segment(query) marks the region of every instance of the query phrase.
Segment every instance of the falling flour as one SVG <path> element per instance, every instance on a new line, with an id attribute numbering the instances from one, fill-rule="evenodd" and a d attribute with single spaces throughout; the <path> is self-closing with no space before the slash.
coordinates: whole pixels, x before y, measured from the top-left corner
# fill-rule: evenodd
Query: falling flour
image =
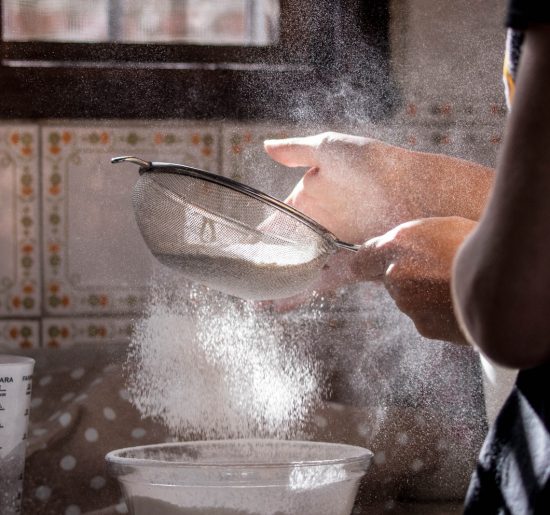
<path id="1" fill-rule="evenodd" d="M 156 287 L 152 293 L 147 313 L 136 325 L 131 344 L 127 365 L 130 399 L 142 414 L 163 422 L 174 435 L 198 438 L 293 437 L 300 433 L 310 412 L 319 405 L 323 391 L 319 367 L 306 351 L 307 347 L 301 340 L 307 336 L 307 330 L 290 333 L 281 320 L 251 304 L 200 290 L 193 290 L 189 293 L 174 294 L 168 289 Z"/>

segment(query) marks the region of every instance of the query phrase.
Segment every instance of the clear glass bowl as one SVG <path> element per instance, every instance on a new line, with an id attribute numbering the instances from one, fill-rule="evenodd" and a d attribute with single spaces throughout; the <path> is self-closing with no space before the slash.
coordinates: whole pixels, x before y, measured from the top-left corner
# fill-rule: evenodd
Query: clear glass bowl
<path id="1" fill-rule="evenodd" d="M 370 464 L 372 453 L 365 448 L 332 443 L 273 440 L 219 440 L 151 445 L 111 451 L 106 457 L 109 473 L 119 480 L 130 512 L 134 515 L 298 515 L 347 515 L 351 513 L 359 482 Z"/>

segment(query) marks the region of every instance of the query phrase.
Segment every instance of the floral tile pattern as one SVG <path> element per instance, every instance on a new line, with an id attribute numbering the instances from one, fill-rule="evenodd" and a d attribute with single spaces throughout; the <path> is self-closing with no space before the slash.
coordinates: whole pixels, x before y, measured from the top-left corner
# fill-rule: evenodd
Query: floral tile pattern
<path id="1" fill-rule="evenodd" d="M 125 343 L 129 341 L 132 331 L 133 323 L 130 318 L 95 317 L 83 318 L 79 318 L 68 317 L 64 318 L 44 318 L 42 322 L 42 346 L 52 349 L 69 346 L 74 344 Z"/>
<path id="2" fill-rule="evenodd" d="M 220 142 L 219 127 L 195 124 L 187 125 L 130 124 L 44 126 L 42 132 L 43 233 L 44 307 L 47 314 L 56 315 L 133 313 L 138 311 L 144 302 L 145 288 L 156 265 L 144 243 L 135 224 L 131 199 L 132 188 L 137 178 L 137 167 L 129 164 L 111 165 L 110 160 L 113 156 L 136 155 L 144 159 L 178 162 L 213 170 L 219 169 Z"/>
<path id="3" fill-rule="evenodd" d="M 391 119 L 374 127 L 367 127 L 362 133 L 389 143 L 419 151 L 441 153 L 473 161 L 489 166 L 494 166 L 504 127 L 504 113 L 500 105 L 493 103 L 487 103 L 476 106 L 450 103 L 409 103 Z"/>
<path id="4" fill-rule="evenodd" d="M 38 142 L 38 126 L 21 124 L 19 125 L 0 125 L 0 317 L 34 316 L 40 313 L 40 290 L 39 269 L 40 265 L 39 218 Z"/>
<path id="5" fill-rule="evenodd" d="M 17 350 L 22 350 L 36 348 L 39 346 L 40 338 L 40 321 L 34 320 L 2 319 L 0 322 L 0 352 L 17 352 Z"/>

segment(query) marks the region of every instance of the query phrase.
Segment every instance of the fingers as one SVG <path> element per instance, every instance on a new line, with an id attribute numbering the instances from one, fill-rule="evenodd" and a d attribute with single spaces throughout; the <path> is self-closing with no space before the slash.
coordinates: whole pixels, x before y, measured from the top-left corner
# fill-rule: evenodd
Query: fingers
<path id="1" fill-rule="evenodd" d="M 276 161 L 282 164 L 290 167 L 309 166 L 319 166 L 318 150 L 320 142 L 319 136 L 309 136 L 307 137 L 302 137 L 273 140 L 268 140 L 264 141 L 264 147 L 267 153 Z"/>
<path id="2" fill-rule="evenodd" d="M 359 280 L 366 281 L 370 281 L 384 278 L 387 270 L 391 263 L 393 257 L 391 247 L 387 242 L 385 236 L 380 236 L 368 240 L 357 253 L 351 265 L 352 272 Z"/>

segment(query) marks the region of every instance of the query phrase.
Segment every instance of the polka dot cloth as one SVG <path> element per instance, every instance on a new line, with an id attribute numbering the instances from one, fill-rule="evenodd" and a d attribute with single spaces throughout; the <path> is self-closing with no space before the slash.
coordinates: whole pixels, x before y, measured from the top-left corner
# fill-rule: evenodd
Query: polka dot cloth
<path id="1" fill-rule="evenodd" d="M 71 400 L 75 397 L 75 393 L 73 392 L 69 392 L 65 394 L 64 394 L 61 399 L 62 402 L 67 402 Z"/>
<path id="2" fill-rule="evenodd" d="M 116 414 L 114 410 L 110 407 L 105 407 L 103 410 L 103 414 L 106 419 L 110 421 L 112 421 L 116 419 Z"/>
<path id="3" fill-rule="evenodd" d="M 51 488 L 50 488 L 46 486 L 39 486 L 35 491 L 35 497 L 40 501 L 46 501 L 50 498 L 51 494 Z"/>
<path id="4" fill-rule="evenodd" d="M 60 464 L 60 468 L 65 471 L 70 471 L 74 469 L 76 465 L 76 459 L 74 456 L 70 455 L 66 455 L 61 459 Z"/>
<path id="5" fill-rule="evenodd" d="M 99 437 L 98 431 L 94 428 L 87 428 L 84 433 L 85 440 L 92 443 L 97 441 Z"/>
<path id="6" fill-rule="evenodd" d="M 141 428 L 136 428 L 132 430 L 131 433 L 132 438 L 136 439 L 140 439 L 144 437 L 146 434 L 146 433 L 145 429 Z"/>
<path id="7" fill-rule="evenodd" d="M 377 451 L 374 455 L 373 459 L 374 463 L 378 465 L 382 465 L 386 463 L 386 458 L 385 451 L 381 450 L 382 451 Z"/>
<path id="8" fill-rule="evenodd" d="M 67 427 L 70 423 L 72 418 L 70 413 L 63 413 L 59 418 L 59 422 L 63 427 Z"/>
<path id="9" fill-rule="evenodd" d="M 79 515 L 82 513 L 80 507 L 76 505 L 72 504 L 74 505 L 69 505 L 65 511 L 65 515 Z"/>
<path id="10" fill-rule="evenodd" d="M 28 513 L 64 515 L 83 515 L 100 510 L 103 515 L 114 515 L 127 512 L 125 504 L 120 495 L 120 489 L 116 481 L 105 474 L 104 455 L 111 450 L 138 444 L 156 443 L 162 441 L 168 436 L 164 428 L 150 421 L 143 421 L 135 409 L 130 405 L 128 392 L 124 388 L 120 366 L 108 366 L 98 358 L 96 349 L 90 349 L 85 358 L 73 359 L 59 359 L 58 364 L 48 367 L 48 373 L 41 376 L 38 359 L 34 383 L 29 435 L 28 455 L 25 476 L 25 491 L 32 493 L 23 497 L 23 512 Z M 69 366 L 79 362 L 86 365 Z"/>
<path id="11" fill-rule="evenodd" d="M 45 386 L 51 383 L 52 379 L 52 376 L 50 375 L 45 375 L 47 376 L 43 376 L 39 381 L 39 385 L 41 386 Z"/>
<path id="12" fill-rule="evenodd" d="M 85 372 L 85 369 L 83 368 L 76 368 L 70 372 L 70 377 L 75 380 L 80 379 L 84 376 Z"/>
<path id="13" fill-rule="evenodd" d="M 120 365 L 113 366 L 109 357 L 88 346 L 81 349 L 59 350 L 54 365 L 50 363 L 46 372 L 41 374 L 39 359 L 35 372 L 24 487 L 23 514 L 85 515 L 100 510 L 102 515 L 128 513 L 116 481 L 106 475 L 104 457 L 112 449 L 177 440 L 159 424 L 143 418 L 130 403 Z M 343 442 L 367 447 L 375 451 L 366 481 L 370 488 L 359 496 L 368 500 L 373 491 L 384 499 L 395 497 L 433 496 L 434 486 L 446 485 L 445 498 L 461 497 L 464 484 L 457 484 L 456 478 L 468 477 L 472 458 L 453 453 L 453 442 L 473 438 L 469 428 L 442 424 L 440 415 L 409 408 L 389 407 L 360 408 L 341 403 L 329 403 L 317 411 L 304 431 L 306 439 Z M 454 463 L 453 475 L 445 476 L 441 463 Z"/>
<path id="14" fill-rule="evenodd" d="M 324 416 L 318 415 L 317 414 L 314 418 L 315 425 L 319 428 L 324 428 L 328 425 L 328 421 L 327 420 Z"/>
<path id="15" fill-rule="evenodd" d="M 95 490 L 98 490 L 102 488 L 106 485 L 106 480 L 104 477 L 100 476 L 96 476 L 91 479 L 90 483 L 90 487 Z"/>
<path id="16" fill-rule="evenodd" d="M 36 398 L 32 398 L 31 403 L 31 408 L 37 408 L 42 404 L 43 400 L 43 399 L 39 397 L 34 397 Z"/>

